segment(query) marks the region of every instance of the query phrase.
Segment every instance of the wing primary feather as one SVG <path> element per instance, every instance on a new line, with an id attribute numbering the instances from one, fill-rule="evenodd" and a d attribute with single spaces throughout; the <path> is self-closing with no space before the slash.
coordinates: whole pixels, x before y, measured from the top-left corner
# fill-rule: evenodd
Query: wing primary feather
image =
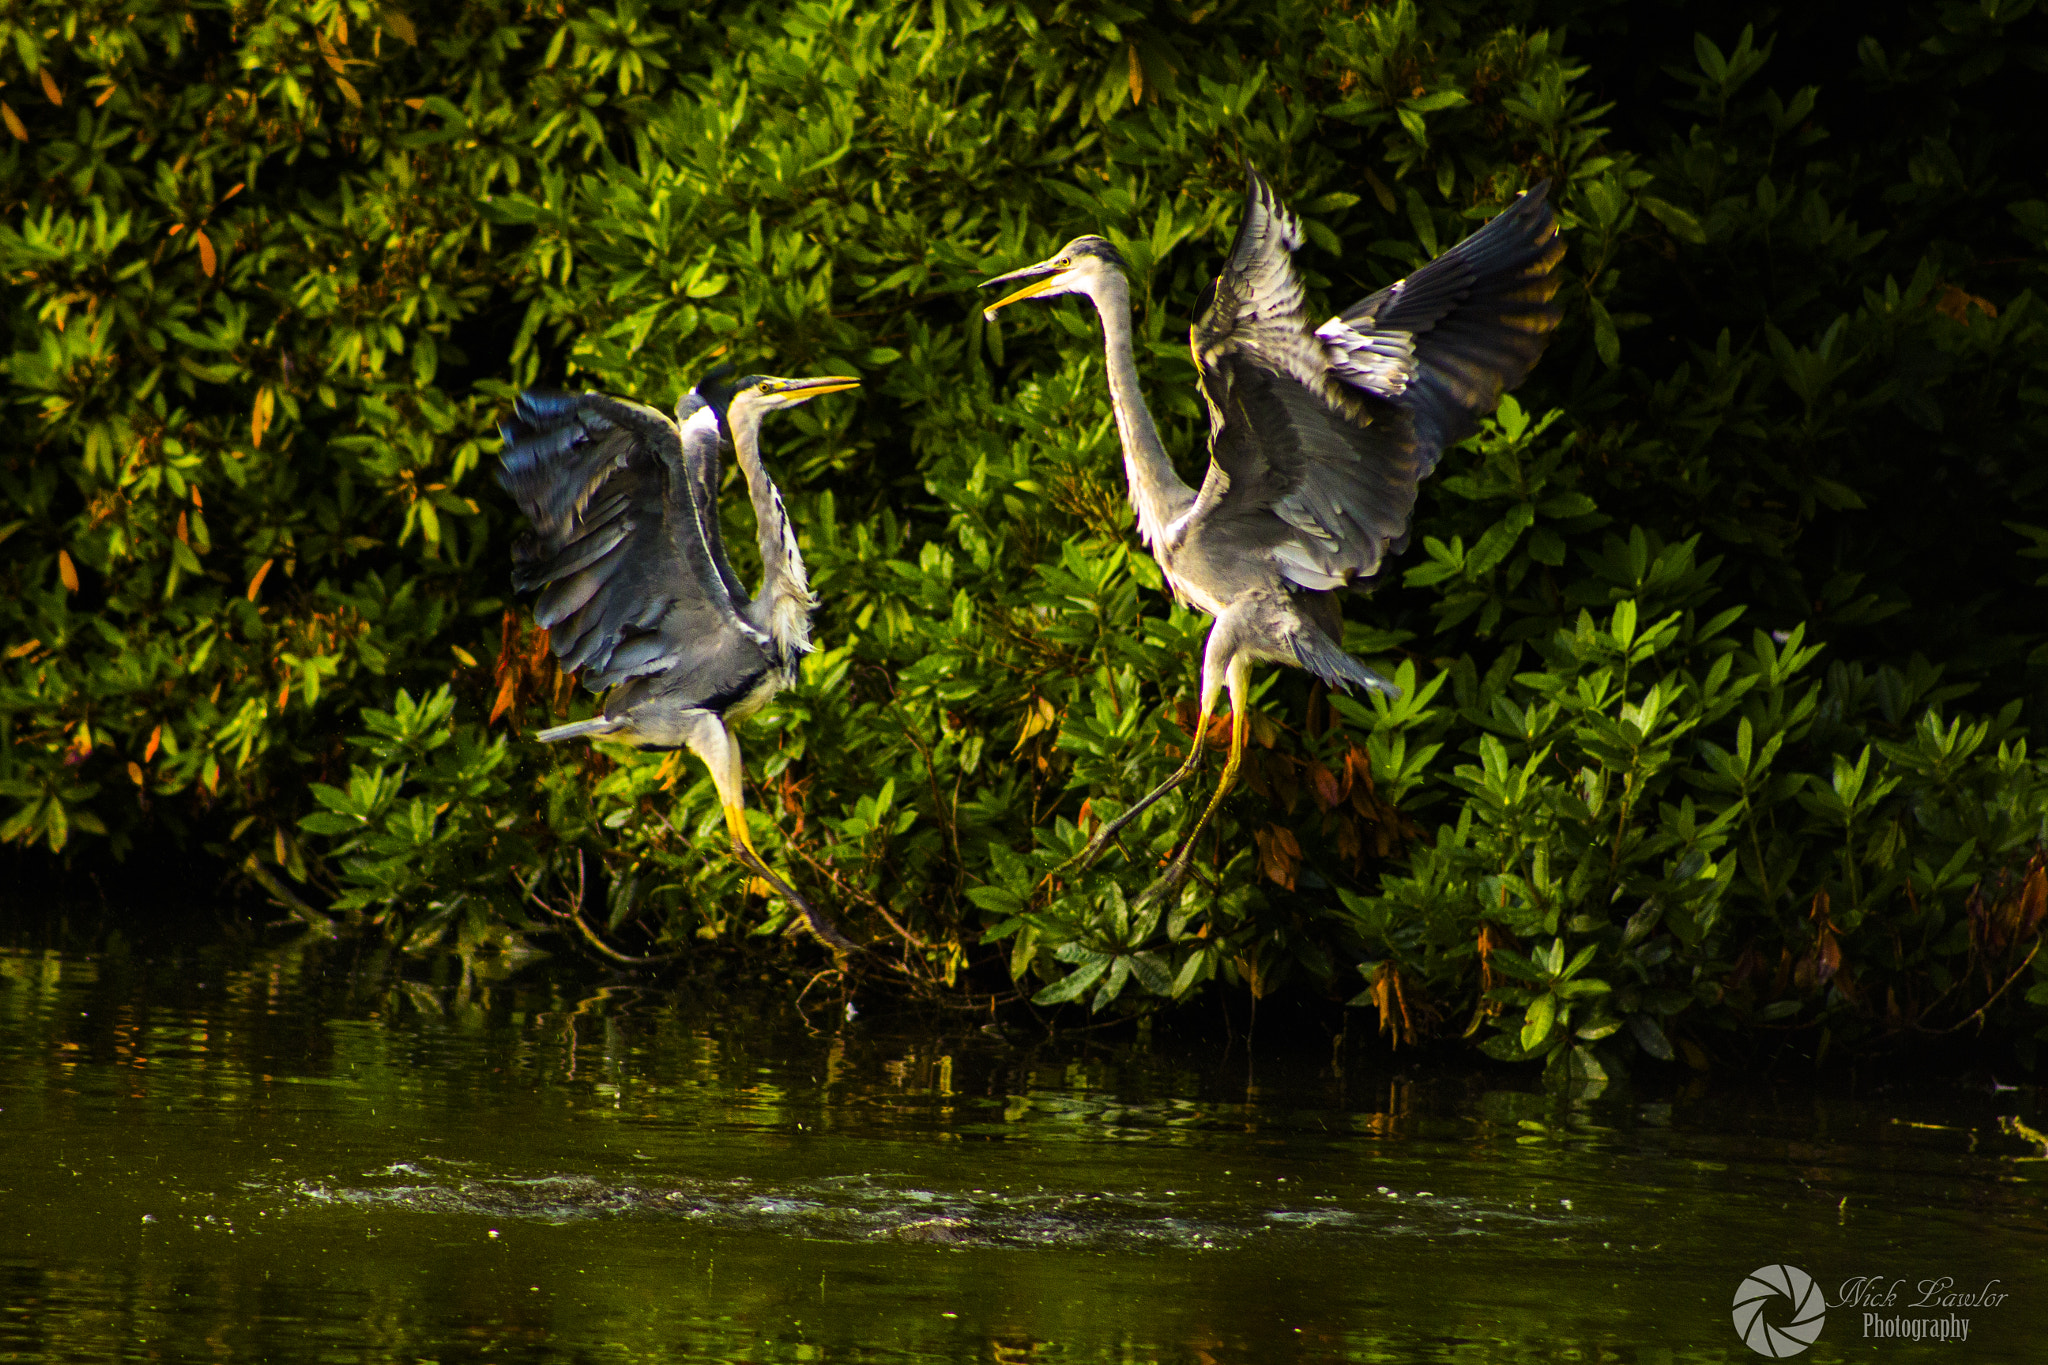
<path id="1" fill-rule="evenodd" d="M 1246 209 L 1228 259 L 1190 333 L 1211 423 L 1211 466 L 1182 537 L 1211 536 L 1210 555 L 1264 554 L 1286 580 L 1310 590 L 1360 585 L 1406 543 L 1417 487 L 1447 447 L 1464 439 L 1538 360 L 1562 312 L 1555 301 L 1563 250 L 1543 183 L 1433 262 L 1310 330 L 1290 253 L 1304 238 L 1299 225 L 1256 171 L 1247 167 Z"/>
<path id="2" fill-rule="evenodd" d="M 708 531 L 678 423 L 645 404 L 604 394 L 523 393 L 503 428 L 507 443 L 498 475 L 532 526 L 514 545 L 514 584 L 522 591 L 539 591 L 534 618 L 551 632 L 551 646 L 564 670 L 582 670 L 585 684 L 597 690 L 624 680 L 674 672 L 661 688 L 662 706 L 687 709 L 696 690 L 724 688 L 726 675 L 760 667 L 762 649 L 736 611 L 719 569 L 714 531 Z"/>

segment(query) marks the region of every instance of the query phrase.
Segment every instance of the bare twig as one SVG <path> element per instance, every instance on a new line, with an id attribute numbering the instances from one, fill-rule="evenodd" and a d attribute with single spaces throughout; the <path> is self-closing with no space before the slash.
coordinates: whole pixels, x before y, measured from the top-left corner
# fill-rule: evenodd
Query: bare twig
<path id="1" fill-rule="evenodd" d="M 578 880 L 570 910 L 560 910 L 541 899 L 535 892 L 542 873 L 537 872 L 533 882 L 524 888 L 526 896 L 543 912 L 558 921 L 572 926 L 588 944 L 604 957 L 618 964 L 633 967 L 660 965 L 679 960 L 682 954 L 678 953 L 642 957 L 625 954 L 610 946 L 584 919 L 582 910 L 586 887 L 584 854 L 580 848 L 577 852 Z"/>
<path id="2" fill-rule="evenodd" d="M 1976 1010 L 1952 1026 L 1938 1031 L 1943 1034 L 1956 1032 L 1973 1021 L 1981 1022 L 1984 1014 L 2019 978 L 2027 969 L 2041 949 L 2043 940 L 2038 934 L 2034 946 L 2003 984 Z"/>

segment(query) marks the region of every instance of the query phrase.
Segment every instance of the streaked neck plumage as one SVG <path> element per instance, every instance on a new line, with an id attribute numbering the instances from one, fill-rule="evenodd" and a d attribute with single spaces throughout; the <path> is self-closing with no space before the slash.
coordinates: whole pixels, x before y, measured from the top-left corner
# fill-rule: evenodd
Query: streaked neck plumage
<path id="1" fill-rule="evenodd" d="M 746 613 L 751 623 L 770 637 L 781 654 L 783 665 L 793 679 L 801 656 L 810 651 L 809 622 L 816 600 L 810 591 L 796 536 L 779 494 L 762 461 L 759 446 L 759 431 L 763 412 L 751 404 L 735 403 L 729 418 L 736 455 L 746 481 L 756 517 L 757 543 L 763 567 L 760 587 Z"/>
<path id="2" fill-rule="evenodd" d="M 719 523 L 718 490 L 724 438 L 716 412 L 706 404 L 695 409 L 683 420 L 680 431 L 701 538 L 711 551 L 714 570 L 733 610 L 743 612 L 748 600 L 743 584 L 739 583 L 725 557 Z"/>

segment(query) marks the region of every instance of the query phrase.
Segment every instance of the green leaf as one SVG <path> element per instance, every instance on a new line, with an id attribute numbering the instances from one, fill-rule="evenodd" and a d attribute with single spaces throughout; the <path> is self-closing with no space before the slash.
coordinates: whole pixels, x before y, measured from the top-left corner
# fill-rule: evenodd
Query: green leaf
<path id="1" fill-rule="evenodd" d="M 1696 217 L 1689 212 L 1660 198 L 1644 195 L 1639 197 L 1638 202 L 1675 237 L 1696 245 L 1703 245 L 1708 241 L 1706 232 Z"/>
<path id="2" fill-rule="evenodd" d="M 1084 993 L 1101 979 L 1110 964 L 1110 959 L 1105 958 L 1087 964 L 1037 992 L 1032 998 L 1035 1005 L 1051 1005 L 1069 1002 Z"/>

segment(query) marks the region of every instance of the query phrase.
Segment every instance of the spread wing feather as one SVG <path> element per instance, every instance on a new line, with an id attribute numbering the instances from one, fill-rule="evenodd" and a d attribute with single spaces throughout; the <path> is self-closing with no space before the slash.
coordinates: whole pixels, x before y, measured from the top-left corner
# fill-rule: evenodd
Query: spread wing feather
<path id="1" fill-rule="evenodd" d="M 1483 227 L 1409 277 L 1375 293 L 1324 324 L 1317 335 L 1334 350 L 1353 355 L 1361 343 L 1369 350 L 1406 345 L 1415 360 L 1406 384 L 1385 394 L 1400 401 L 1415 427 L 1416 439 L 1431 451 L 1424 474 L 1443 450 L 1471 436 L 1505 391 L 1518 386 L 1539 359 L 1563 313 L 1554 297 L 1561 282 L 1557 269 L 1564 253 L 1543 181 Z"/>
<path id="2" fill-rule="evenodd" d="M 498 477 L 532 525 L 513 545 L 515 587 L 541 593 L 534 611 L 564 669 L 585 669 L 585 684 L 597 691 L 626 679 L 679 670 L 692 675 L 707 666 L 720 676 L 688 680 L 708 694 L 735 681 L 722 675 L 760 667 L 762 638 L 739 617 L 725 582 L 730 570 L 717 553 L 686 457 L 682 432 L 666 415 L 638 403 L 597 394 L 523 394 L 503 431 L 506 444 Z"/>
<path id="3" fill-rule="evenodd" d="M 1558 321 L 1556 269 L 1563 252 L 1540 185 L 1471 237 L 1414 274 L 1312 331 L 1291 254 L 1305 235 L 1262 177 L 1248 167 L 1246 208 L 1229 260 L 1210 291 L 1190 337 L 1211 422 L 1211 467 L 1189 519 L 1190 531 L 1228 527 L 1245 549 L 1268 552 L 1290 582 L 1307 589 L 1332 589 L 1368 580 L 1404 542 L 1418 487 L 1446 446 L 1468 437 L 1503 392 L 1527 376 Z"/>

